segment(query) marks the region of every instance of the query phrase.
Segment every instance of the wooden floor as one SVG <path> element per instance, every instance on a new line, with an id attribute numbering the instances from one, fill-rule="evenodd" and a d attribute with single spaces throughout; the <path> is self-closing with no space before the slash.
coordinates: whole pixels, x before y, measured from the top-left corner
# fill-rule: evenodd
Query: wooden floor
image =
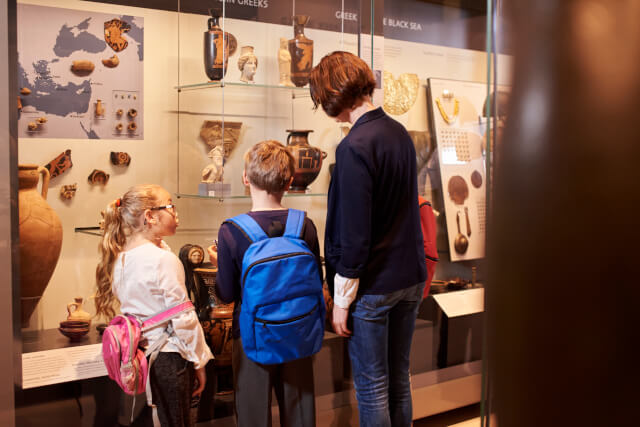
<path id="1" fill-rule="evenodd" d="M 414 421 L 414 427 L 480 427 L 480 404 L 475 404 L 464 407 Z"/>

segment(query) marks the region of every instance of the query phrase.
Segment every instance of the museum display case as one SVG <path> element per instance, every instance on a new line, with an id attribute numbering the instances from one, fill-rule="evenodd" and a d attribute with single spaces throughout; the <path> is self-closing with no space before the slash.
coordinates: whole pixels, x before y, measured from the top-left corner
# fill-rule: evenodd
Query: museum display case
<path id="1" fill-rule="evenodd" d="M 82 423 L 100 417 L 111 420 L 119 407 L 101 361 L 99 328 L 108 319 L 82 317 L 84 311 L 94 316 L 95 271 L 102 209 L 136 183 L 155 182 L 170 190 L 181 221 L 176 235 L 166 239 L 173 252 L 190 259 L 190 248 L 211 246 L 224 219 L 249 210 L 252 203 L 242 182 L 243 153 L 258 141 L 273 139 L 287 145 L 297 161 L 296 181 L 285 197 L 285 206 L 305 210 L 323 237 L 326 200 L 336 148 L 349 129 L 313 109 L 307 82 L 309 69 L 330 51 L 345 50 L 363 57 L 378 78 L 373 101 L 409 130 L 416 146 L 420 193 L 434 207 L 438 226 L 437 242 L 439 259 L 431 295 L 423 302 L 416 327 L 411 363 L 415 419 L 479 401 L 482 353 L 484 224 L 488 173 L 484 134 L 487 130 L 487 54 L 485 46 L 486 3 L 467 8 L 437 2 L 364 0 L 300 1 L 132 1 L 25 0 L 17 2 L 18 163 L 49 177 L 37 192 L 59 219 L 62 234 L 58 257 L 53 244 L 44 245 L 56 261 L 39 292 L 23 295 L 23 304 L 32 305 L 32 315 L 22 318 L 22 380 L 17 402 L 17 417 L 28 426 L 46 405 L 58 406 L 51 413 L 71 413 L 76 400 L 82 406 Z M 320 419 L 351 422 L 357 411 L 344 340 L 327 330 L 322 350 L 315 358 L 316 405 Z M 222 308 L 204 325 L 220 360 L 207 393 L 213 405 L 200 407 L 199 421 L 232 422 L 232 400 L 228 345 L 229 312 Z M 196 287 L 214 287 L 215 273 L 200 259 L 185 269 Z M 457 398 L 440 399 L 443 392 L 452 392 Z M 25 247 L 25 253 L 42 251 Z M 508 69 L 509 59 L 499 66 Z"/>

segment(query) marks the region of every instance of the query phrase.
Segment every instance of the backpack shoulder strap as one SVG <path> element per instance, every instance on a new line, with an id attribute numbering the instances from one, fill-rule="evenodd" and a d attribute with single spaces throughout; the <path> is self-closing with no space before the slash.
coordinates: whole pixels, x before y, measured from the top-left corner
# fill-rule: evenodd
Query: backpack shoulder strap
<path id="1" fill-rule="evenodd" d="M 268 238 L 268 236 L 256 221 L 247 214 L 242 214 L 235 217 L 229 219 L 225 221 L 233 224 L 237 226 L 247 237 L 251 242 L 256 242 Z"/>
<path id="2" fill-rule="evenodd" d="M 284 236 L 294 238 L 301 238 L 303 225 L 304 225 L 305 213 L 306 212 L 294 209 L 289 209 L 284 234 Z"/>
<path id="3" fill-rule="evenodd" d="M 161 312 L 141 320 L 141 328 L 142 332 L 144 332 L 168 321 L 178 316 L 184 312 L 195 310 L 192 301 L 184 301 L 186 302 L 179 303 Z"/>

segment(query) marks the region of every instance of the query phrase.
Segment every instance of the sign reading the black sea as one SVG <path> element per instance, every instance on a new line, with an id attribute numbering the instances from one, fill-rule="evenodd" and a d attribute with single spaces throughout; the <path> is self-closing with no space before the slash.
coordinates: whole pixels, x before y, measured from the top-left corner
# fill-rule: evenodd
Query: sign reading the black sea
<path id="1" fill-rule="evenodd" d="M 26 137 L 96 139 L 143 139 L 143 19 L 139 17 L 123 16 L 22 4 L 18 4 L 18 33 L 19 137 Z"/>

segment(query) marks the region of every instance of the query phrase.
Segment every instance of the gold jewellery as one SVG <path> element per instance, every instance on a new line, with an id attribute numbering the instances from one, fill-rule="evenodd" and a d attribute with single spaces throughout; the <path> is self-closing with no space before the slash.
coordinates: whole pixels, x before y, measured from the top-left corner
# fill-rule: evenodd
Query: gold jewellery
<path id="1" fill-rule="evenodd" d="M 396 79 L 391 72 L 383 71 L 384 104 L 383 107 L 386 112 L 393 115 L 400 115 L 406 113 L 414 104 L 416 100 L 420 83 L 418 76 L 413 73 L 403 73 Z"/>
<path id="2" fill-rule="evenodd" d="M 444 93 L 443 96 L 444 97 L 452 98 L 454 101 L 454 108 L 453 115 L 450 117 L 445 110 L 439 98 L 435 100 L 439 111 L 442 117 L 447 124 L 453 123 L 457 119 L 459 112 L 459 100 L 448 93 Z"/>

